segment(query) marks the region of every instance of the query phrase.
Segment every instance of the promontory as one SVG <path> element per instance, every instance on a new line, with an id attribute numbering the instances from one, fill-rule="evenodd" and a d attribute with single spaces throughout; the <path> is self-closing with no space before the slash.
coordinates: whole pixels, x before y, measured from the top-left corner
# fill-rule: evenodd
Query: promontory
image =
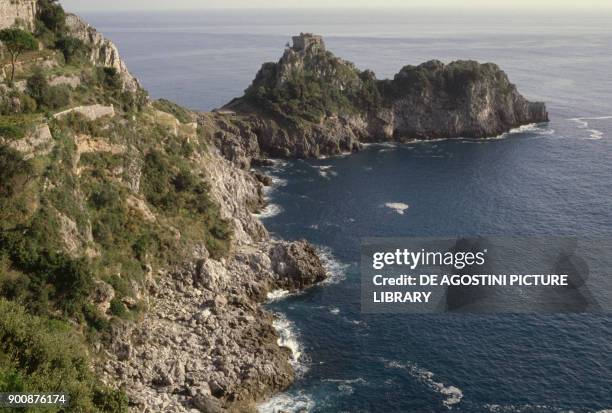
<path id="1" fill-rule="evenodd" d="M 314 157 L 361 149 L 362 143 L 421 139 L 496 136 L 522 124 L 548 121 L 545 104 L 527 102 L 497 65 L 463 61 L 446 64 L 436 61 L 402 68 L 393 80 L 381 80 L 328 52 L 321 37 L 305 33 L 295 37 L 278 63 L 265 63 L 246 93 L 215 112 L 198 113 L 165 100 L 153 100 L 130 73 L 114 44 L 77 16 L 66 13 L 56 0 L 0 0 L 0 197 L 0 391 L 69 392 L 71 412 L 254 412 L 256 403 L 288 387 L 294 380 L 290 350 L 279 345 L 273 315 L 262 305 L 272 290 L 296 291 L 314 285 L 329 276 L 315 248 L 307 242 L 274 240 L 255 214 L 265 206 L 263 187 L 270 179 L 251 168 L 274 157 Z"/>

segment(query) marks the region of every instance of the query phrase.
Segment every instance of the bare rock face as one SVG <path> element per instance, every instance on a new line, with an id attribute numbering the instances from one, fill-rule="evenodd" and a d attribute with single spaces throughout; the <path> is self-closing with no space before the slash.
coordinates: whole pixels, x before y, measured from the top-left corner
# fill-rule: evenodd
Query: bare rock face
<path id="1" fill-rule="evenodd" d="M 24 138 L 17 140 L 9 140 L 1 136 L 0 137 L 0 143 L 5 144 L 22 153 L 25 159 L 30 159 L 36 156 L 47 154 L 51 152 L 55 144 L 50 130 L 48 124 L 40 124 L 28 131 Z"/>
<path id="2" fill-rule="evenodd" d="M 81 40 L 91 48 L 91 52 L 90 59 L 93 64 L 116 69 L 122 80 L 124 89 L 131 92 L 136 92 L 140 87 L 137 80 L 129 71 L 120 56 L 116 46 L 95 29 L 78 16 L 73 14 L 66 14 L 66 27 L 68 28 L 70 35 L 75 37 Z"/>
<path id="3" fill-rule="evenodd" d="M 253 206 L 261 202 L 261 184 L 250 174 L 224 158 L 213 146 L 201 160 L 206 165 L 211 194 L 220 205 L 222 215 L 232 220 L 235 235 L 231 255 L 219 260 L 212 259 L 203 246 L 193 250 L 193 260 L 173 269 L 148 277 L 147 294 L 148 309 L 141 322 L 114 325 L 112 344 L 102 350 L 104 361 L 101 373 L 109 383 L 121 386 L 128 393 L 133 410 L 141 412 L 236 412 L 255 413 L 257 402 L 289 387 L 295 376 L 290 361 L 291 351 L 278 345 L 279 338 L 273 326 L 274 316 L 261 306 L 270 291 L 279 287 L 294 290 L 310 286 L 326 277 L 326 273 L 313 247 L 304 241 L 289 243 L 271 240 L 266 230 L 252 213 Z M 94 298 L 97 305 L 106 306 L 111 296 L 99 285 L 100 293 Z"/>
<path id="4" fill-rule="evenodd" d="M 36 0 L 0 0 L 0 29 L 4 29 L 15 25 L 20 26 L 31 31 L 34 27 L 34 23 L 36 14 L 37 6 Z"/>
<path id="5" fill-rule="evenodd" d="M 549 121 L 544 103 L 530 102 L 518 93 L 516 86 L 511 83 L 506 74 L 497 65 L 490 63 L 483 64 L 473 61 L 457 61 L 446 65 L 439 61 L 431 61 L 415 67 L 406 65 L 395 77 L 392 81 L 383 81 L 381 89 L 390 107 L 382 108 L 382 116 L 378 116 L 380 123 L 376 134 L 381 138 L 401 140 L 466 137 L 471 138 L 483 138 L 499 135 L 521 125 Z"/>
<path id="6" fill-rule="evenodd" d="M 327 274 L 314 248 L 307 241 L 304 240 L 291 243 L 282 243 L 272 247 L 270 254 L 274 271 L 279 276 L 278 281 L 279 287 L 292 291 L 306 288 L 324 280 Z"/>

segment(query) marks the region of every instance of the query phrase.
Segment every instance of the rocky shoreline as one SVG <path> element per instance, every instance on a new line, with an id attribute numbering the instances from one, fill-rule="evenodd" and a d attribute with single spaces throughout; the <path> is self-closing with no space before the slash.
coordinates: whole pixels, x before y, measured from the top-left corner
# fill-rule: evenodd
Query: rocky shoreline
<path id="1" fill-rule="evenodd" d="M 294 291 L 307 288 L 325 279 L 327 274 L 314 248 L 305 241 L 288 242 L 273 240 L 253 213 L 252 205 L 263 205 L 262 185 L 250 175 L 213 152 L 201 160 L 207 164 L 212 192 L 222 207 L 223 216 L 233 221 L 235 234 L 234 249 L 230 257 L 219 261 L 209 257 L 204 249 L 193 252 L 194 260 L 173 271 L 163 271 L 148 278 L 146 295 L 150 308 L 139 323 L 125 323 L 115 328 L 112 346 L 104 350 L 105 362 L 102 371 L 108 383 L 119 383 L 127 392 L 134 410 L 141 412 L 220 412 L 224 411 L 255 412 L 257 402 L 289 387 L 294 379 L 290 350 L 278 345 L 279 338 L 273 326 L 274 316 L 262 306 L 270 292 L 280 289 Z"/>
<path id="2" fill-rule="evenodd" d="M 117 197 L 100 200 L 116 202 L 128 223 L 141 222 L 156 228 L 152 235 L 168 235 L 185 250 L 162 262 L 149 261 L 145 250 L 138 259 L 137 270 L 144 269 L 144 282 L 120 268 L 114 275 L 126 285 L 124 294 L 110 284 L 110 277 L 91 279 L 96 288 L 87 298 L 90 309 L 111 331 L 92 348 L 93 367 L 106 384 L 126 392 L 132 412 L 256 412 L 256 403 L 290 387 L 295 377 L 289 348 L 282 347 L 274 327 L 274 316 L 262 306 L 273 290 L 299 291 L 313 286 L 329 276 L 315 248 L 305 241 L 290 242 L 273 239 L 255 214 L 265 208 L 264 189 L 272 180 L 251 168 L 269 163 L 272 157 L 296 158 L 331 155 L 360 150 L 367 143 L 420 139 L 495 136 L 523 124 L 548 121 L 545 105 L 526 101 L 496 65 L 457 61 L 448 65 L 435 61 L 403 68 L 393 80 L 381 80 L 328 52 L 321 38 L 307 33 L 295 37 L 278 63 L 266 63 L 242 98 L 236 99 L 218 112 L 196 114 L 169 102 L 151 102 L 120 57 L 115 45 L 78 17 L 69 13 L 65 19 L 65 33 L 84 45 L 83 73 L 53 77 L 49 83 L 66 86 L 68 95 L 82 99 L 80 106 L 69 100 L 51 118 L 40 117 L 39 124 L 22 139 L 0 140 L 29 159 L 63 153 L 60 145 L 67 144 L 65 181 L 84 183 L 63 191 L 75 197 L 73 212 L 88 210 L 82 189 L 101 175 L 107 175 L 99 187 L 117 187 Z M 211 198 L 201 222 L 219 212 L 219 226 L 196 232 L 196 238 L 178 243 L 191 228 L 176 229 L 181 217 L 164 210 L 157 196 L 176 196 L 180 192 Z M 75 257 L 95 258 L 113 245 L 96 243 L 92 231 L 95 213 L 78 219 L 49 208 L 60 220 L 63 248 Z M 11 18 L 0 21 L 7 26 L 29 15 L 26 27 L 35 27 L 35 17 L 34 2 L 0 0 L 3 12 Z M 143 190 L 143 162 L 149 158 L 151 169 L 170 184 L 148 198 Z M 2 101 L 16 111 L 27 101 L 27 79 L 21 79 L 10 92 L 18 97 L 9 98 L 9 87 L 2 86 Z M 227 249 L 213 257 L 202 238 L 217 230 L 224 233 L 226 222 L 229 229 L 226 234 Z M 33 66 L 59 69 L 66 63 L 56 50 L 42 50 Z M 73 122 L 65 121 L 66 135 L 58 139 L 48 125 L 64 118 Z M 45 182 L 38 196 L 54 185 Z M 93 162 L 84 170 L 83 157 Z M 50 164 L 61 165 L 57 158 L 49 158 Z M 189 203 L 190 212 L 201 205 Z"/>
<path id="3" fill-rule="evenodd" d="M 215 199 L 221 207 L 223 217 L 232 222 L 234 237 L 231 256 L 219 261 L 209 258 L 205 249 L 193 252 L 194 259 L 182 268 L 150 275 L 147 292 L 150 309 L 141 323 L 126 323 L 116 330 L 114 345 L 105 351 L 107 361 L 103 370 L 109 383 L 119 383 L 127 392 L 136 411 L 255 412 L 257 402 L 291 386 L 295 374 L 290 363 L 290 350 L 279 345 L 279 338 L 273 327 L 274 316 L 262 307 L 269 292 L 278 289 L 293 291 L 307 288 L 325 279 L 327 274 L 315 250 L 305 241 L 289 243 L 272 239 L 254 213 L 264 207 L 263 188 L 272 180 L 251 168 L 267 164 L 270 157 L 316 157 L 360 150 L 366 142 L 402 142 L 417 139 L 496 136 L 522 124 L 548 121 L 545 105 L 526 101 L 497 66 L 465 62 L 446 65 L 435 61 L 416 67 L 405 67 L 387 88 L 397 89 L 415 73 L 428 77 L 423 88 L 404 88 L 405 93 L 388 98 L 378 107 L 355 113 L 326 113 L 318 122 L 286 123 L 281 117 L 256 109 L 247 97 L 233 101 L 222 111 L 198 114 L 198 126 L 207 132 L 214 146 L 201 161 Z M 291 69 L 307 67 L 313 56 L 326 52 L 321 39 L 316 37 L 314 44 L 308 44 L 311 34 L 294 39 L 294 47 L 287 50 L 279 64 L 265 64 L 251 88 L 265 82 L 280 86 Z M 443 80 L 459 69 L 460 75 L 470 76 L 475 72 L 480 76 L 465 83 L 466 89 L 454 97 Z M 311 69 L 323 74 L 327 67 L 315 58 L 317 66 Z M 332 64 L 351 65 L 332 56 Z"/>

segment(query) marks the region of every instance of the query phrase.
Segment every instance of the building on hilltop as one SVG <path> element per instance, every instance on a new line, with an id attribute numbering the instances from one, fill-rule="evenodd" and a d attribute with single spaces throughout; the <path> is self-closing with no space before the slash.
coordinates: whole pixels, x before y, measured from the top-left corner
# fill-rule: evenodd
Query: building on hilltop
<path id="1" fill-rule="evenodd" d="M 298 36 L 292 36 L 293 44 L 292 49 L 298 52 L 304 51 L 308 50 L 312 48 L 316 48 L 321 50 L 325 50 L 325 44 L 321 36 L 310 33 L 302 33 Z"/>
<path id="2" fill-rule="evenodd" d="M 34 25 L 37 7 L 37 0 L 0 0 L 0 30 L 11 27 L 16 25 L 29 30 L 34 30 Z"/>

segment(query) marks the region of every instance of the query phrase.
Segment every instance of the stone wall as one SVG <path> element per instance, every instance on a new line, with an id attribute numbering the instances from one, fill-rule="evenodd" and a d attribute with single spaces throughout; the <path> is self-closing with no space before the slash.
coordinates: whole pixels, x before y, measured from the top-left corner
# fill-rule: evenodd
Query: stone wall
<path id="1" fill-rule="evenodd" d="M 325 51 L 325 45 L 323 40 L 321 36 L 310 33 L 302 33 L 298 36 L 292 37 L 293 45 L 293 49 L 296 51 L 305 51 L 311 48 L 318 48 Z"/>
<path id="2" fill-rule="evenodd" d="M 11 27 L 16 23 L 22 25 L 26 28 L 31 30 L 34 28 L 34 24 L 36 12 L 36 0 L 0 0 L 0 29 Z"/>

